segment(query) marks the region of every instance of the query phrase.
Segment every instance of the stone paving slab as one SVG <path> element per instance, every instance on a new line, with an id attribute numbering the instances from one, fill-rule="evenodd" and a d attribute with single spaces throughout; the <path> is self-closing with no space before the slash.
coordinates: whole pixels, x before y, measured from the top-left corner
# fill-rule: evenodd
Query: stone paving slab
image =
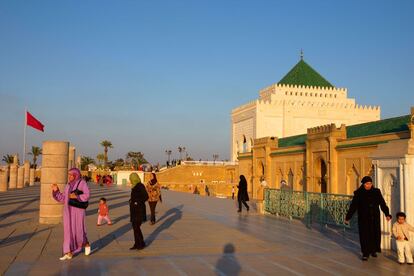
<path id="1" fill-rule="evenodd" d="M 354 234 L 326 228 L 307 229 L 303 223 L 259 214 L 253 211 L 237 214 L 235 201 L 162 190 L 164 202 L 157 206 L 157 222 L 154 226 L 146 223 L 142 226 L 144 237 L 148 246 L 143 251 L 130 251 L 129 247 L 133 244 L 133 235 L 130 224 L 128 203 L 129 189 L 117 187 L 102 187 L 90 182 L 91 193 L 90 206 L 87 210 L 87 227 L 88 237 L 92 245 L 92 255 L 86 256 L 81 253 L 69 261 L 62 262 L 58 259 L 62 253 L 63 228 L 61 224 L 53 226 L 38 224 L 39 200 L 39 185 L 22 189 L 0 193 L 0 273 L 6 275 L 118 275 L 123 274 L 146 275 L 315 275 L 414 275 L 414 267 L 406 265 L 397 265 L 394 252 L 385 252 L 377 258 L 371 258 L 367 263 L 360 260 L 359 245 Z M 113 225 L 96 227 L 98 200 L 103 196 L 107 198 Z"/>

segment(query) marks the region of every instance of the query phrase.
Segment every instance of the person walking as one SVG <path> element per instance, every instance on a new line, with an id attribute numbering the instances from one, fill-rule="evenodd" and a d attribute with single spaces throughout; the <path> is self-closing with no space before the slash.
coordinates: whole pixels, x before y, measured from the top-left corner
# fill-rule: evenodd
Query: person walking
<path id="1" fill-rule="evenodd" d="M 147 183 L 146 187 L 149 197 L 148 201 L 150 208 L 151 216 L 150 221 L 151 225 L 155 224 L 156 219 L 155 212 L 156 206 L 158 201 L 161 201 L 161 196 L 160 185 L 157 180 L 156 175 L 155 173 L 151 173 L 151 178 L 149 182 Z"/>
<path id="2" fill-rule="evenodd" d="M 134 245 L 129 250 L 141 250 L 146 246 L 144 241 L 142 232 L 140 228 L 141 224 L 142 224 L 145 207 L 145 203 L 148 199 L 148 194 L 144 186 L 141 182 L 141 180 L 137 173 L 131 173 L 129 177 L 131 184 L 131 197 L 129 201 L 130 207 L 130 219 L 134 233 Z"/>
<path id="3" fill-rule="evenodd" d="M 85 209 L 79 206 L 88 201 L 90 196 L 90 192 L 87 183 L 82 179 L 80 170 L 76 168 L 72 168 L 68 173 L 68 182 L 62 193 L 56 183 L 51 185 L 53 198 L 57 201 L 63 203 L 63 229 L 64 233 L 63 242 L 63 255 L 59 260 L 67 260 L 72 259 L 73 255 L 80 252 L 84 246 L 85 255 L 90 255 L 91 249 L 87 236 L 85 218 Z M 78 207 L 73 205 L 73 201 L 79 202 Z"/>
<path id="4" fill-rule="evenodd" d="M 101 226 L 102 224 L 102 220 L 105 220 L 109 226 L 113 224 L 112 223 L 109 217 L 109 209 L 107 205 L 107 201 L 106 198 L 102 197 L 99 202 L 98 215 L 97 226 Z"/>
<path id="5" fill-rule="evenodd" d="M 242 203 L 246 208 L 248 212 L 249 210 L 249 205 L 245 202 L 250 200 L 249 199 L 247 188 L 247 181 L 244 175 L 240 175 L 240 179 L 238 187 L 238 195 L 237 193 L 238 203 L 239 207 L 238 212 L 241 212 L 242 210 Z"/>
<path id="6" fill-rule="evenodd" d="M 385 215 L 387 221 L 390 221 L 392 217 L 389 212 L 389 208 L 386 204 L 381 192 L 378 188 L 374 188 L 372 184 L 372 178 L 369 176 L 364 176 L 361 181 L 361 185 L 354 193 L 353 198 L 345 219 L 345 224 L 349 224 L 349 222 L 355 212 L 358 211 L 358 223 L 359 235 L 363 261 L 367 261 L 370 255 L 373 257 L 377 257 L 377 253 L 381 253 L 380 241 L 381 243 L 380 216 L 379 207 Z"/>

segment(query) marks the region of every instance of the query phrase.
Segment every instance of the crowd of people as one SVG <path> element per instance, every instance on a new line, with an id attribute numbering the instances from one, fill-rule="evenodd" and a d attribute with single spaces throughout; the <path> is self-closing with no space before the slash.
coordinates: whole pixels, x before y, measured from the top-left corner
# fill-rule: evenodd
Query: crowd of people
<path id="1" fill-rule="evenodd" d="M 82 177 L 79 169 L 75 168 L 68 171 L 68 182 L 62 193 L 56 184 L 51 185 L 53 199 L 63 204 L 63 255 L 59 260 L 69 260 L 84 249 L 85 255 L 90 255 L 91 247 L 86 234 L 85 212 L 90 196 L 90 192 L 87 183 Z M 367 261 L 369 257 L 377 257 L 377 253 L 381 252 L 380 210 L 384 213 L 386 220 L 391 221 L 392 217 L 380 190 L 373 186 L 371 177 L 366 176 L 361 180 L 361 185 L 355 192 L 344 222 L 348 224 L 353 215 L 357 212 L 361 252 L 363 261 Z M 150 208 L 150 224 L 154 225 L 156 221 L 156 208 L 158 201 L 162 202 L 161 189 L 155 173 L 151 173 L 151 179 L 144 185 L 137 173 L 131 173 L 129 177 L 131 188 L 129 204 L 130 210 L 130 219 L 134 235 L 134 243 L 130 250 L 142 250 L 146 246 L 141 229 L 142 223 L 146 221 L 146 201 Z M 399 211 L 396 215 L 396 220 L 392 227 L 392 232 L 396 241 L 398 258 L 400 264 L 406 263 L 413 264 L 413 258 L 409 242 L 410 238 L 409 231 L 414 231 L 413 227 L 406 222 L 406 214 Z M 241 213 L 243 205 L 249 212 L 247 182 L 245 175 L 240 175 L 237 195 L 238 207 L 237 211 Z M 100 198 L 98 213 L 97 226 L 101 226 L 104 220 L 108 226 L 113 225 L 109 216 L 109 209 L 106 198 Z M 103 181 L 104 177 L 97 177 L 97 181 Z M 113 179 L 106 178 L 105 185 Z M 206 184 L 206 195 L 210 193 Z M 233 186 L 232 193 L 233 200 L 235 191 Z M 262 180 L 261 185 L 268 187 Z"/>
<path id="2" fill-rule="evenodd" d="M 113 181 L 113 179 L 111 175 L 103 175 L 97 174 L 95 178 L 96 178 L 96 183 L 97 183 L 102 186 L 105 185 L 109 186 L 112 185 Z"/>

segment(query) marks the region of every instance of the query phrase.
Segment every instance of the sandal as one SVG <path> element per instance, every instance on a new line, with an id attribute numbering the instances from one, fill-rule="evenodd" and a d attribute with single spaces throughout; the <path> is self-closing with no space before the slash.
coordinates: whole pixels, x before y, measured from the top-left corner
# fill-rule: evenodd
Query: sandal
<path id="1" fill-rule="evenodd" d="M 72 259 L 72 255 L 68 254 L 66 254 L 59 258 L 61 261 L 68 260 Z"/>

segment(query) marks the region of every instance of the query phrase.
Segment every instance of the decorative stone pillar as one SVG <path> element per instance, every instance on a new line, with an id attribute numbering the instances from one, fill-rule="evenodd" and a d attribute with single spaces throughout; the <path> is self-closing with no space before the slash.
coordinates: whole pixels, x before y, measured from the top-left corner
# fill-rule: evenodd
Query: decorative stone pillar
<path id="1" fill-rule="evenodd" d="M 19 189 L 24 188 L 24 168 L 23 166 L 19 166 L 17 172 L 17 188 Z"/>
<path id="2" fill-rule="evenodd" d="M 30 163 L 27 159 L 24 164 L 24 185 L 25 187 L 29 186 L 30 170 Z"/>
<path id="3" fill-rule="evenodd" d="M 9 185 L 9 189 L 13 189 L 17 188 L 17 164 L 14 164 L 14 163 L 10 165 L 10 172 Z"/>
<path id="4" fill-rule="evenodd" d="M 74 168 L 75 166 L 75 152 L 76 150 L 74 146 L 70 146 L 69 149 L 68 165 L 68 169 Z"/>
<path id="5" fill-rule="evenodd" d="M 8 172 L 8 167 L 4 166 L 6 167 L 1 168 L 0 171 L 0 192 L 4 192 L 7 191 L 8 185 L 7 186 Z"/>
<path id="6" fill-rule="evenodd" d="M 39 223 L 44 224 L 56 224 L 61 221 L 62 215 L 63 204 L 55 201 L 52 195 L 51 184 L 58 184 L 60 191 L 64 191 L 64 187 L 67 182 L 68 165 L 69 143 L 62 141 L 44 141 L 42 147 L 42 157 L 41 180 L 40 202 Z"/>
<path id="7" fill-rule="evenodd" d="M 31 168 L 29 172 L 29 186 L 34 186 L 35 182 L 35 169 L 33 168 Z"/>

